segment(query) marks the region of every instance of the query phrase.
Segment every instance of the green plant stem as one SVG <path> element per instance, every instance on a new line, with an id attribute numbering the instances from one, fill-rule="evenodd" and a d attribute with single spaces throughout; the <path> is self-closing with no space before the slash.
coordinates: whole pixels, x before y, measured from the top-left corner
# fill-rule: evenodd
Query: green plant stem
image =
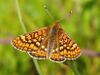
<path id="1" fill-rule="evenodd" d="M 16 0 L 15 4 L 16 2 L 16 10 L 18 15 L 19 21 L 20 21 L 23 32 L 26 33 L 27 32 L 23 21 L 22 20 L 22 15 L 21 14 L 19 5 L 18 0 Z"/>
<path id="2" fill-rule="evenodd" d="M 25 27 L 24 23 L 22 19 L 22 16 L 20 10 L 19 4 L 18 0 L 16 0 L 15 4 L 16 2 L 16 7 L 19 20 L 20 21 L 23 32 L 26 33 L 27 31 Z M 35 65 L 37 71 L 39 75 L 41 75 L 42 74 L 38 63 L 37 60 L 33 59 L 33 61 Z"/>
<path id="3" fill-rule="evenodd" d="M 39 75 L 42 75 L 42 73 L 40 69 L 39 65 L 36 59 L 33 59 L 34 65 L 35 63 L 36 70 L 37 70 Z"/>
<path id="4" fill-rule="evenodd" d="M 75 61 L 67 61 L 69 62 L 65 62 L 64 64 L 69 65 L 72 70 L 74 73 L 74 75 L 80 75 L 80 74 L 77 68 Z"/>

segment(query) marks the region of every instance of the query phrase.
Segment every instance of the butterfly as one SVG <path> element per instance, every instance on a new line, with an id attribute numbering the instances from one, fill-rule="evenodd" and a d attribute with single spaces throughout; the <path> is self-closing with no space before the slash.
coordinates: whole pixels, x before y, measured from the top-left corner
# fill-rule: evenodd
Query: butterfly
<path id="1" fill-rule="evenodd" d="M 13 46 L 14 47 L 19 50 L 23 52 L 26 52 L 27 53 L 32 57 L 36 59 L 42 60 L 43 59 L 50 59 L 51 61 L 58 62 L 63 62 L 67 60 L 74 60 L 78 58 L 81 54 L 81 50 L 79 46 L 75 43 L 76 42 L 72 40 L 64 30 L 60 27 L 60 23 L 58 21 L 56 22 L 51 26 L 49 27 L 45 27 L 32 32 L 27 33 L 23 35 L 15 37 L 16 38 L 12 39 L 11 43 Z"/>

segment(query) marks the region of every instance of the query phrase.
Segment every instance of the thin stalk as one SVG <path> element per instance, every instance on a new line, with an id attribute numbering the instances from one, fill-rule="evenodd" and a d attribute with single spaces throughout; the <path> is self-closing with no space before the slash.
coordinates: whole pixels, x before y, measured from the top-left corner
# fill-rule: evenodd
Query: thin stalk
<path id="1" fill-rule="evenodd" d="M 18 0 L 16 0 L 15 4 L 16 2 L 16 8 L 19 20 L 21 24 L 20 24 L 24 33 L 28 32 L 27 31 L 25 27 L 24 22 L 23 22 L 21 13 L 19 5 Z"/>
<path id="2" fill-rule="evenodd" d="M 16 7 L 19 20 L 21 24 L 20 24 L 24 33 L 28 32 L 27 31 L 26 28 L 22 19 L 22 17 L 20 9 L 18 0 L 16 0 L 15 4 L 16 2 Z M 42 74 L 38 63 L 36 59 L 35 61 L 33 58 L 33 61 L 35 65 L 37 71 L 39 75 L 41 75 Z"/>

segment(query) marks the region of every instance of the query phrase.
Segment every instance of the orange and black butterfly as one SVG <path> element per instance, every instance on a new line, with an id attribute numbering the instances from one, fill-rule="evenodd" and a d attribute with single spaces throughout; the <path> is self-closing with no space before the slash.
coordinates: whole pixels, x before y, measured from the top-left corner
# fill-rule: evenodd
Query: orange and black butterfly
<path id="1" fill-rule="evenodd" d="M 80 56 L 81 52 L 80 47 L 69 37 L 67 33 L 66 34 L 62 28 L 61 28 L 59 24 L 60 24 L 59 22 L 55 22 L 51 27 L 46 27 L 32 32 L 24 34 L 25 35 L 18 36 L 14 38 L 11 42 L 13 46 L 17 49 L 21 51 L 26 52 L 32 57 L 38 59 L 49 59 L 55 62 L 64 62 L 66 60 L 74 60 Z"/>

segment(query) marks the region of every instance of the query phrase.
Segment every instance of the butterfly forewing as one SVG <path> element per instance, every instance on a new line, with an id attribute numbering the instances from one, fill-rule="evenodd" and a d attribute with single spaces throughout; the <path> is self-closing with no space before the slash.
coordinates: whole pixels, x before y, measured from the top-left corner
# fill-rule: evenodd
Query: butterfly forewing
<path id="1" fill-rule="evenodd" d="M 35 58 L 40 59 L 44 59 L 48 57 L 48 47 L 49 37 L 48 33 L 49 35 L 49 27 L 47 33 L 45 37 L 41 43 L 41 44 L 37 51 L 35 51 L 29 52 L 29 55 Z"/>
<path id="2" fill-rule="evenodd" d="M 62 30 L 64 29 L 59 29 L 59 35 L 58 33 L 59 39 L 59 41 L 60 53 L 61 54 L 68 60 L 74 60 L 79 57 L 81 53 L 80 49 L 76 43 L 74 43 L 76 42 L 72 40 L 68 35 L 69 34 L 67 34 Z"/>
<path id="3" fill-rule="evenodd" d="M 46 49 L 45 45 L 42 44 L 45 40 L 47 38 L 48 32 L 49 29 L 47 28 L 43 28 L 41 29 L 40 29 L 36 31 L 22 35 L 14 38 L 11 42 L 12 44 L 15 48 L 24 52 L 28 52 L 32 57 L 41 58 L 46 58 L 47 54 L 47 47 Z"/>

